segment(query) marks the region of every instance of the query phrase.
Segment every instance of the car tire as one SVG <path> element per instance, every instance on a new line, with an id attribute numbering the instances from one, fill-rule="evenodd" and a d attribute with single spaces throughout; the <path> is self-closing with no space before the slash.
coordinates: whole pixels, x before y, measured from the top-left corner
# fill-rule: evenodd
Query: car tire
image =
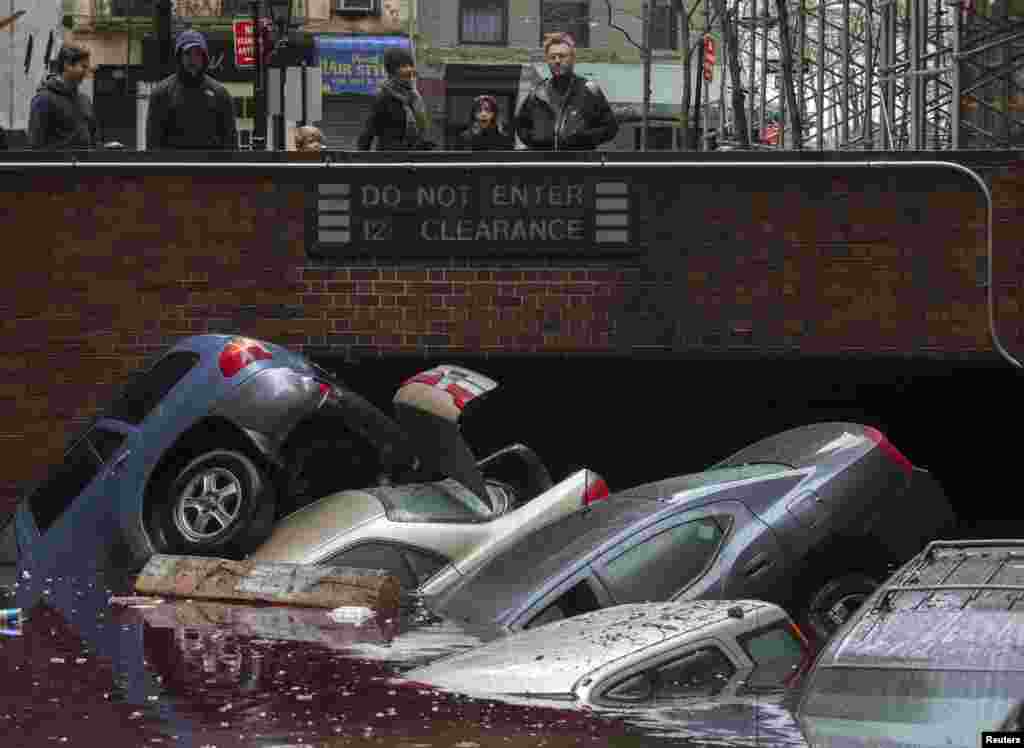
<path id="1" fill-rule="evenodd" d="M 248 456 L 238 451 L 216 450 L 199 455 L 174 471 L 156 491 L 157 500 L 153 505 L 150 523 L 154 542 L 159 552 L 166 553 L 239 559 L 250 553 L 268 537 L 273 527 L 277 505 L 276 491 L 272 483 Z"/>
<path id="2" fill-rule="evenodd" d="M 819 646 L 823 646 L 841 625 L 847 621 L 850 617 L 880 584 L 877 580 L 867 575 L 856 573 L 831 579 L 818 588 L 810 598 L 803 617 L 803 622 L 808 634 L 815 638 Z"/>

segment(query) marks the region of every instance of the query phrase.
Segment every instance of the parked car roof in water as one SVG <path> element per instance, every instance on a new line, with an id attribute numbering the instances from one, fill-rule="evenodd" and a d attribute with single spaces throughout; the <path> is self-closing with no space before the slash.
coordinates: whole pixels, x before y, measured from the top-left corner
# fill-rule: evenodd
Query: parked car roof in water
<path id="1" fill-rule="evenodd" d="M 799 724 L 813 745 L 975 745 L 982 730 L 997 730 L 1018 718 L 1024 678 L 1024 540 L 971 540 L 967 541 L 935 541 L 882 584 L 836 634 L 813 666 L 798 711 Z"/>
<path id="2" fill-rule="evenodd" d="M 475 696 L 529 697 L 574 702 L 574 706 L 632 707 L 657 702 L 705 696 L 722 690 L 742 670 L 749 681 L 754 668 L 772 669 L 773 676 L 760 679 L 762 686 L 782 687 L 809 658 L 809 650 L 801 634 L 781 608 L 763 601 L 697 601 L 619 605 L 510 635 L 405 673 L 405 680 Z"/>
<path id="3" fill-rule="evenodd" d="M 887 563 L 902 562 L 920 548 L 915 539 L 954 520 L 944 492 L 925 470 L 915 469 L 877 430 L 854 423 L 815 424 L 766 439 L 763 454 L 755 444 L 704 473 L 681 476 L 621 491 L 609 499 L 535 532 L 444 593 L 425 598 L 434 612 L 473 624 L 513 631 L 615 604 L 674 599 L 758 598 L 784 605 L 808 607 L 811 600 L 831 602 L 808 619 L 817 638 L 826 637 L 837 624 L 824 613 L 873 589 L 865 575 L 850 577 L 852 571 L 884 569 Z"/>

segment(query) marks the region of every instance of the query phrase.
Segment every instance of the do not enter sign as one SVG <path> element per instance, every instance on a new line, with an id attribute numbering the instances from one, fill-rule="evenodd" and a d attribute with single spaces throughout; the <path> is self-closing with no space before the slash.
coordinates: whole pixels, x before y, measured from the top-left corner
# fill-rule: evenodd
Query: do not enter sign
<path id="1" fill-rule="evenodd" d="M 233 23 L 235 56 L 235 68 L 250 68 L 255 66 L 256 57 L 255 46 L 255 39 L 253 33 L 253 19 L 235 19 Z M 263 33 L 261 40 L 262 52 L 264 63 L 269 61 L 273 48 L 271 19 L 261 17 L 260 21 Z"/>

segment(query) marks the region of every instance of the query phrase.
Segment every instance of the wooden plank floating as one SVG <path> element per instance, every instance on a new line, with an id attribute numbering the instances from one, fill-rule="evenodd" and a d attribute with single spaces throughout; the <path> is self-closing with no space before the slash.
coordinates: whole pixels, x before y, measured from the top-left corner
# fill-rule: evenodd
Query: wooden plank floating
<path id="1" fill-rule="evenodd" d="M 343 606 L 360 606 L 379 611 L 396 610 L 399 602 L 400 584 L 397 578 L 382 570 L 371 570 L 337 566 L 318 566 L 273 562 L 236 561 L 213 558 L 157 554 L 152 556 L 136 580 L 135 589 L 139 594 L 212 600 L 259 602 L 332 609 Z"/>

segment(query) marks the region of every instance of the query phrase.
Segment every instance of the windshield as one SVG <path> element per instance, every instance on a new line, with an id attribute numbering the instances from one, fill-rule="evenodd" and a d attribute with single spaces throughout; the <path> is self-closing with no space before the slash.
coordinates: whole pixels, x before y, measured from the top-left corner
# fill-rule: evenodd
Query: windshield
<path id="1" fill-rule="evenodd" d="M 605 542 L 629 528 L 639 528 L 667 507 L 657 502 L 620 498 L 611 498 L 569 515 L 529 535 L 521 541 L 496 556 L 465 584 L 431 602 L 431 606 L 439 613 L 474 623 L 499 623 L 516 611 L 551 579 L 567 576 Z"/>
<path id="2" fill-rule="evenodd" d="M 1024 672 L 952 671 L 903 670 L 890 668 L 825 668 L 818 668 L 810 683 L 799 716 L 812 744 L 827 743 L 827 738 L 836 734 L 863 736 L 874 734 L 894 738 L 899 735 L 910 742 L 932 745 L 924 740 L 930 733 L 940 733 L 953 744 L 960 744 L 954 736 L 967 730 L 971 733 L 970 745 L 976 741 L 979 725 L 1000 725 L 1024 691 Z"/>

